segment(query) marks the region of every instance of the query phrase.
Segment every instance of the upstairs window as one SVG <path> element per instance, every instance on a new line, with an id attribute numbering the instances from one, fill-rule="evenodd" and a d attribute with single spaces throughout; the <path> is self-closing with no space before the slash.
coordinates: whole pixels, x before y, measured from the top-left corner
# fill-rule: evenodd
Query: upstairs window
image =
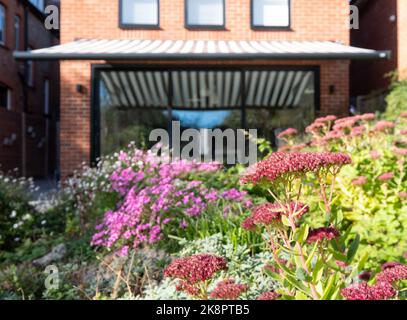
<path id="1" fill-rule="evenodd" d="M 159 0 L 120 0 L 120 25 L 123 27 L 159 27 Z"/>
<path id="2" fill-rule="evenodd" d="M 42 12 L 44 11 L 44 0 L 29 0 L 36 8 Z"/>
<path id="3" fill-rule="evenodd" d="M 9 88 L 1 84 L 0 85 L 0 108 L 12 109 L 11 108 L 11 94 Z"/>
<path id="4" fill-rule="evenodd" d="M 290 0 L 252 0 L 252 28 L 286 28 L 290 27 Z"/>
<path id="5" fill-rule="evenodd" d="M 5 44 L 6 30 L 6 11 L 5 7 L 1 4 L 0 5 L 0 44 Z"/>
<path id="6" fill-rule="evenodd" d="M 186 26 L 194 28 L 224 28 L 225 24 L 225 0 L 186 0 L 185 7 L 186 5 Z"/>

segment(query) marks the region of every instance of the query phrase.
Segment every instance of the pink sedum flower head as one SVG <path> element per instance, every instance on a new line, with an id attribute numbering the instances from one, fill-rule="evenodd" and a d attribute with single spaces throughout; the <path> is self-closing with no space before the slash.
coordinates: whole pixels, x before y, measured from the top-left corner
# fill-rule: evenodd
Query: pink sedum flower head
<path id="1" fill-rule="evenodd" d="M 321 123 L 332 122 L 338 119 L 337 118 L 337 117 L 333 115 L 327 115 L 329 116 L 317 118 L 315 121 L 315 123 Z"/>
<path id="2" fill-rule="evenodd" d="M 258 300 L 276 300 L 280 298 L 282 296 L 274 291 L 268 291 L 270 292 L 265 292 L 260 295 L 257 299 Z"/>
<path id="3" fill-rule="evenodd" d="M 236 284 L 234 279 L 227 279 L 229 280 L 224 280 L 218 283 L 214 290 L 211 292 L 210 297 L 215 299 L 230 300 L 234 300 L 238 299 L 241 295 L 243 293 L 248 290 L 249 286 L 242 284 Z"/>
<path id="4" fill-rule="evenodd" d="M 381 156 L 381 155 L 378 151 L 374 150 L 373 149 L 370 153 L 370 157 L 371 156 L 373 160 L 376 160 L 380 158 Z"/>
<path id="5" fill-rule="evenodd" d="M 280 133 L 277 137 L 277 138 L 282 139 L 284 138 L 296 136 L 298 133 L 299 132 L 295 129 L 293 128 L 289 128 L 285 130 Z"/>
<path id="6" fill-rule="evenodd" d="M 218 272 L 222 270 L 227 270 L 227 261 L 222 257 L 210 254 L 198 254 L 189 257 L 177 259 L 172 262 L 164 271 L 164 276 L 183 280 L 189 284 L 194 284 L 198 282 L 205 281 L 210 279 Z"/>
<path id="7" fill-rule="evenodd" d="M 376 114 L 372 113 L 365 113 L 367 114 L 362 114 L 360 117 L 361 120 L 366 121 L 372 121 L 376 119 Z"/>
<path id="8" fill-rule="evenodd" d="M 396 126 L 395 125 L 393 122 L 389 121 L 386 121 L 385 120 L 377 122 L 375 126 L 374 125 L 374 130 L 379 131 L 387 131 L 392 129 Z"/>
<path id="9" fill-rule="evenodd" d="M 340 234 L 338 230 L 332 227 L 321 227 L 323 228 L 313 229 L 315 230 L 310 230 L 307 240 L 308 243 L 312 243 L 325 240 L 331 240 L 335 238 L 339 237 Z"/>
<path id="10" fill-rule="evenodd" d="M 352 162 L 348 155 L 341 153 L 332 153 L 328 152 L 316 153 L 306 152 L 302 153 L 296 152 L 289 153 L 279 152 L 275 152 L 266 159 L 258 163 L 252 168 L 244 174 L 241 180 L 245 183 L 250 182 L 257 184 L 263 180 L 267 180 L 272 182 L 288 174 L 294 174 L 312 172 L 317 172 L 322 168 L 339 167 Z"/>
<path id="11" fill-rule="evenodd" d="M 404 112 L 400 114 L 400 117 L 403 118 L 407 118 L 407 112 Z"/>
<path id="12" fill-rule="evenodd" d="M 394 173 L 390 172 L 386 172 L 388 173 L 385 173 L 378 177 L 379 180 L 383 182 L 391 180 L 394 178 Z"/>
<path id="13" fill-rule="evenodd" d="M 367 178 L 363 176 L 362 176 L 355 178 L 352 182 L 352 184 L 355 186 L 362 186 L 366 184 L 367 182 Z"/>

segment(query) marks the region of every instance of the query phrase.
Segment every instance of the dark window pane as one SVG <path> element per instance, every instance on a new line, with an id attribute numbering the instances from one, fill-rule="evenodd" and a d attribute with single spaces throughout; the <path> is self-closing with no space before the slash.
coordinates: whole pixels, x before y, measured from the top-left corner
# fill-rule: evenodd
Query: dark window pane
<path id="1" fill-rule="evenodd" d="M 9 101 L 9 97 L 8 88 L 5 87 L 0 85 L 0 107 L 4 108 L 8 108 Z"/>

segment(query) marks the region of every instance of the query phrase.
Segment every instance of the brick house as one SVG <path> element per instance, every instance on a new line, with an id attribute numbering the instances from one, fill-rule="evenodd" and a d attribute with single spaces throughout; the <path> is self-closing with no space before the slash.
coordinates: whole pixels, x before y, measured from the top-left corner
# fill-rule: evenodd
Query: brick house
<path id="1" fill-rule="evenodd" d="M 60 60 L 61 84 L 61 176 L 66 177 L 83 162 L 91 163 L 99 156 L 111 152 L 133 140 L 141 145 L 145 144 L 146 135 L 153 128 L 167 128 L 172 120 L 179 120 L 183 128 L 257 128 L 260 135 L 273 140 L 277 131 L 289 127 L 305 127 L 315 116 L 330 114 L 347 115 L 349 104 L 349 67 L 351 59 L 378 59 L 386 57 L 386 52 L 349 47 L 350 33 L 346 23 L 349 15 L 349 1 L 343 0 L 93 0 L 81 1 L 65 0 L 61 2 L 61 46 L 29 52 L 19 52 L 14 55 L 18 59 L 47 60 Z"/>
<path id="2" fill-rule="evenodd" d="M 30 62 L 17 62 L 13 57 L 13 50 L 33 50 L 59 44 L 58 34 L 46 30 L 43 25 L 44 17 L 43 10 L 44 2 L 37 0 L 28 1 L 22 0 L 0 0 L 0 169 L 6 172 L 18 168 L 23 175 L 43 178 L 54 174 L 57 164 L 56 127 L 57 107 L 59 103 L 59 71 L 57 62 L 46 62 L 42 63 Z"/>
<path id="3" fill-rule="evenodd" d="M 381 91 L 387 89 L 391 79 L 385 75 L 394 71 L 398 71 L 400 79 L 407 77 L 407 0 L 353 0 L 352 4 L 358 7 L 359 11 L 359 29 L 353 29 L 351 32 L 351 45 L 378 50 L 391 50 L 392 53 L 390 59 L 367 61 L 354 61 L 351 65 L 351 96 L 367 95 L 375 91 Z"/>

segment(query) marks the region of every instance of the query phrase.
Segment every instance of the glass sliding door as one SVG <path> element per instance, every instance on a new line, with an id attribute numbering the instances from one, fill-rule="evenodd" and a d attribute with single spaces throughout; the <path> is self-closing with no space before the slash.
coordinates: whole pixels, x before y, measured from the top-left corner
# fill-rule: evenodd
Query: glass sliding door
<path id="1" fill-rule="evenodd" d="M 196 68 L 150 68 L 124 66 L 95 68 L 94 96 L 94 140 L 95 156 L 111 154 L 133 142 L 140 148 L 149 148 L 154 144 L 149 141 L 150 132 L 154 129 L 165 129 L 171 132 L 172 121 L 180 121 L 181 132 L 190 128 L 199 129 L 258 129 L 258 137 L 264 137 L 275 143 L 275 137 L 280 131 L 290 127 L 301 129 L 312 121 L 319 103 L 318 86 L 319 73 L 315 68 L 276 67 L 268 66 L 252 68 Z M 205 147 L 203 140 L 202 153 L 213 152 Z"/>

